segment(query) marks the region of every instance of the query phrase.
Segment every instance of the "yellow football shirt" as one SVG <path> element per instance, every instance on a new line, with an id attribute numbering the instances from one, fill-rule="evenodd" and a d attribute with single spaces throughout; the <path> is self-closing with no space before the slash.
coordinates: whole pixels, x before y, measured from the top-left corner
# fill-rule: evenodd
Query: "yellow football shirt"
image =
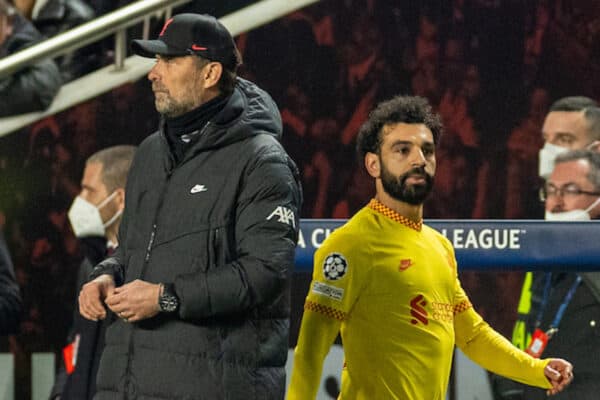
<path id="1" fill-rule="evenodd" d="M 449 378 L 456 331 L 461 335 L 455 342 L 468 354 L 487 367 L 494 367 L 494 361 L 487 361 L 484 355 L 490 346 L 498 352 L 499 370 L 540 386 L 549 387 L 543 375 L 544 361 L 527 359 L 490 328 L 474 311 L 458 280 L 456 263 L 451 243 L 438 232 L 420 223 L 412 222 L 373 199 L 346 224 L 332 233 L 315 254 L 313 278 L 305 304 L 305 311 L 295 356 L 288 399 L 314 399 L 318 388 L 323 360 L 338 332 L 341 334 L 345 356 L 340 399 L 416 399 L 431 400 L 444 399 Z M 512 370 L 520 359 L 522 367 Z"/>

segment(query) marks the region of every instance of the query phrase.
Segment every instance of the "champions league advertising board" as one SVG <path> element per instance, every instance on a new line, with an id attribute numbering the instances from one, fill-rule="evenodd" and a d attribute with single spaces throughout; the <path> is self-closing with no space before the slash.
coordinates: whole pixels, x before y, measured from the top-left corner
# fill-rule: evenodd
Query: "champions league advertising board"
<path id="1" fill-rule="evenodd" d="M 546 269 L 562 270 L 575 267 L 577 271 L 596 270 L 600 267 L 600 221 L 578 222 L 553 222 L 538 220 L 431 220 L 424 223 L 437 230 L 450 240 L 454 247 L 459 268 L 473 270 L 506 269 L 524 269 L 531 270 Z M 307 219 L 300 222 L 300 234 L 296 254 L 296 272 L 312 272 L 313 253 L 333 231 L 344 224 L 346 220 L 325 220 Z"/>

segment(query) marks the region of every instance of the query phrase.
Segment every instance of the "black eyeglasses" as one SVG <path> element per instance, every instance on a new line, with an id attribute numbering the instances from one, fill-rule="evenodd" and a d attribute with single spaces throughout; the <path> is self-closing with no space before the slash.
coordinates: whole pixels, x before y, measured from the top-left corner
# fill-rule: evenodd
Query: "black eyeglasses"
<path id="1" fill-rule="evenodd" d="M 582 195 L 600 196 L 600 192 L 593 192 L 582 190 L 575 184 L 568 184 L 561 187 L 557 187 L 551 184 L 548 184 L 540 189 L 539 196 L 541 201 L 546 201 L 549 197 L 558 196 L 565 198 L 571 198 Z"/>

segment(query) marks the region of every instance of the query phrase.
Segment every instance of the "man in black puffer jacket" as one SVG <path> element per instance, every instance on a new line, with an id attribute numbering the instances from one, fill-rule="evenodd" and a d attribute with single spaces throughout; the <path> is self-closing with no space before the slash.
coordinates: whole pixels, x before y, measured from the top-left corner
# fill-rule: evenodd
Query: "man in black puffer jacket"
<path id="1" fill-rule="evenodd" d="M 104 261 L 95 268 L 79 296 L 81 315 L 92 320 L 106 318 L 105 305 L 119 317 L 108 329 L 97 381 L 97 400 L 133 399 L 256 400 L 283 399 L 285 391 L 285 365 L 288 348 L 289 318 L 289 286 L 298 234 L 301 193 L 297 169 L 279 142 L 282 126 L 277 107 L 269 95 L 252 83 L 235 76 L 240 57 L 230 34 L 213 16 L 181 13 L 166 22 L 157 40 L 135 40 L 131 46 L 137 54 L 158 59 L 149 74 L 155 96 L 155 106 L 162 116 L 159 131 L 142 142 L 135 156 L 127 183 L 125 209 L 119 233 L 119 247 L 115 256 Z"/>

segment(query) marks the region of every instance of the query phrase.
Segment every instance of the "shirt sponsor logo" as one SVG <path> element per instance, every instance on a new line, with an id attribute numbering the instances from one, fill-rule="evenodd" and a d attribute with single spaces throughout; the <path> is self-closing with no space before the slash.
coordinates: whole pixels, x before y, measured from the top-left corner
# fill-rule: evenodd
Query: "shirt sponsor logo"
<path id="1" fill-rule="evenodd" d="M 323 263 L 323 273 L 326 279 L 331 280 L 337 280 L 343 277 L 346 273 L 348 269 L 348 262 L 342 254 L 338 253 L 330 253 L 325 259 Z"/>
<path id="2" fill-rule="evenodd" d="M 273 212 L 265 219 L 270 220 L 274 217 L 278 217 L 278 222 L 284 223 L 291 226 L 295 228 L 295 216 L 293 211 L 287 208 L 282 206 L 277 206 Z"/>
<path id="3" fill-rule="evenodd" d="M 312 292 L 339 301 L 341 301 L 343 297 L 344 289 L 333 286 L 319 282 L 313 282 Z"/>
<path id="4" fill-rule="evenodd" d="M 454 321 L 454 307 L 452 304 L 436 302 L 431 303 L 432 309 L 432 319 L 439 321 L 450 322 Z"/>
<path id="5" fill-rule="evenodd" d="M 413 318 L 411 322 L 414 326 L 420 322 L 425 325 L 428 325 L 428 314 L 424 307 L 428 304 L 427 303 L 422 293 L 411 300 L 410 303 L 411 310 L 410 313 Z"/>

